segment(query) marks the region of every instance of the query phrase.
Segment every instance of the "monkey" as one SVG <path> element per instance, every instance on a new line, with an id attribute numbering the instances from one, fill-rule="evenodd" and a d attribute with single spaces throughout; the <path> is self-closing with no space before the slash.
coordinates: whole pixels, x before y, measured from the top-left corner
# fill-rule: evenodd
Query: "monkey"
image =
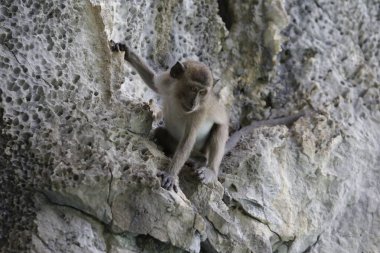
<path id="1" fill-rule="evenodd" d="M 214 83 L 213 76 L 209 67 L 199 61 L 191 60 L 187 60 L 183 62 L 177 62 L 168 70 L 161 73 L 157 73 L 151 68 L 135 53 L 124 44 L 110 41 L 110 47 L 113 52 L 124 52 L 124 58 L 139 74 L 147 86 L 160 95 L 163 99 L 163 115 L 165 127 L 158 127 L 154 132 L 154 138 L 164 149 L 164 153 L 172 155 L 172 159 L 167 171 L 158 172 L 157 176 L 161 178 L 161 187 L 167 190 L 171 190 L 178 191 L 177 178 L 178 174 L 191 155 L 203 157 L 202 167 L 197 168 L 197 173 L 202 183 L 207 184 L 216 181 L 218 176 L 219 167 L 225 152 L 225 147 L 228 137 L 229 118 L 224 105 L 218 100 L 212 89 Z"/>
<path id="2" fill-rule="evenodd" d="M 233 133 L 229 138 L 228 134 L 229 119 L 224 105 L 220 103 L 212 90 L 213 86 L 213 77 L 210 69 L 203 63 L 192 60 L 188 60 L 182 63 L 178 62 L 168 70 L 161 73 L 156 73 L 136 54 L 124 44 L 110 41 L 110 49 L 115 52 L 124 52 L 124 59 L 130 63 L 149 87 L 163 98 L 163 111 L 165 126 L 156 128 L 154 132 L 154 139 L 162 147 L 165 154 L 173 157 L 168 171 L 159 172 L 157 176 L 161 178 L 161 185 L 164 189 L 178 191 L 177 176 L 185 163 L 191 156 L 196 157 L 203 164 L 196 171 L 202 183 L 209 183 L 217 180 L 220 164 L 224 155 L 231 151 L 237 144 L 243 134 L 250 133 L 253 129 L 263 126 L 290 125 L 301 117 L 309 115 L 312 111 L 302 111 L 293 115 L 261 121 L 255 121 Z"/>

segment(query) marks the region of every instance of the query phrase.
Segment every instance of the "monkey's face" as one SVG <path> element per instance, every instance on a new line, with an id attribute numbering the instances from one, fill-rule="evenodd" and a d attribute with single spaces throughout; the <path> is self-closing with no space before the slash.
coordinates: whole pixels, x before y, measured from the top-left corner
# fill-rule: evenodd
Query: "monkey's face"
<path id="1" fill-rule="evenodd" d="M 193 82 L 189 82 L 191 83 L 181 83 L 177 93 L 177 97 L 182 108 L 186 113 L 190 113 L 199 110 L 205 103 L 209 96 L 210 91 L 210 87 L 206 87 L 202 85 L 197 84 Z"/>
<path id="2" fill-rule="evenodd" d="M 186 113 L 190 113 L 195 111 L 201 108 L 206 102 L 209 97 L 213 81 L 212 75 L 210 70 L 205 64 L 195 61 L 187 61 L 183 63 L 178 62 L 171 68 L 170 75 L 174 78 L 178 80 L 175 93 L 178 101 L 181 106 Z"/>

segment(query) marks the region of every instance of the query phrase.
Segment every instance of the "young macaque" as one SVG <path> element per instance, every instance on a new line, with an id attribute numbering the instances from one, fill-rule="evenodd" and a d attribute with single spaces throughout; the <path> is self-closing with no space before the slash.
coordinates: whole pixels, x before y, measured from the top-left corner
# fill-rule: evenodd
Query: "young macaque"
<path id="1" fill-rule="evenodd" d="M 124 59 L 132 65 L 146 84 L 163 98 L 163 112 L 165 127 L 160 127 L 155 130 L 154 137 L 163 148 L 165 153 L 173 156 L 168 171 L 157 173 L 161 180 L 161 186 L 168 190 L 173 189 L 178 191 L 177 176 L 183 166 L 190 156 L 200 156 L 204 158 L 204 164 L 197 171 L 199 177 L 203 183 L 208 183 L 217 180 L 220 164 L 225 152 L 225 145 L 228 138 L 228 128 L 229 120 L 224 106 L 218 100 L 212 90 L 214 82 L 212 74 L 209 68 L 204 64 L 197 61 L 189 60 L 182 62 L 178 62 L 167 71 L 160 73 L 156 73 L 137 55 L 124 44 L 111 42 L 111 51 L 125 51 Z"/>

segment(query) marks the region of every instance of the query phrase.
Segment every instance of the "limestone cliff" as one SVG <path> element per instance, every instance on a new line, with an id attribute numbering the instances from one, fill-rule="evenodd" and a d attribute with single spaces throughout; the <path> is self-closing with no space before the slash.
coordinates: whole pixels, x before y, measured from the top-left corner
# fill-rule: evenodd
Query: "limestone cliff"
<path id="1" fill-rule="evenodd" d="M 227 252 L 284 253 L 379 252 L 380 245 L 380 3 L 375 0 L 249 0 L 243 1 L 221 0 L 146 0 L 73 0 L 63 1 L 1 0 L 0 8 L 0 252 L 34 252 L 38 253 L 69 252 L 145 253 L 156 252 Z M 214 90 L 230 110 L 231 132 L 254 121 L 289 115 L 305 109 L 311 109 L 317 112 L 300 119 L 291 126 L 261 127 L 242 137 L 235 149 L 223 159 L 218 183 L 202 186 L 186 166 L 180 176 L 181 190 L 178 194 L 161 189 L 156 173 L 168 165 L 169 160 L 150 139 L 150 133 L 160 120 L 160 100 L 145 85 L 133 69 L 124 62 L 122 53 L 111 53 L 107 42 L 111 40 L 126 43 L 157 70 L 165 70 L 179 59 L 192 58 L 208 64 L 219 81 Z"/>

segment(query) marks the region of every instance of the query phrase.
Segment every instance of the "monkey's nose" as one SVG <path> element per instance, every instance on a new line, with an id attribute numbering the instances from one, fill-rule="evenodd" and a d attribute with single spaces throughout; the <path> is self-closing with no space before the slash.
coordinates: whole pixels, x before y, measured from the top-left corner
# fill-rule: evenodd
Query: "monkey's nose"
<path id="1" fill-rule="evenodd" d="M 196 109 L 197 105 L 194 101 L 191 105 L 191 110 L 192 110 Z"/>
<path id="2" fill-rule="evenodd" d="M 196 107 L 197 103 L 196 102 L 196 98 L 192 98 L 194 99 L 191 99 L 191 107 L 194 108 Z"/>

